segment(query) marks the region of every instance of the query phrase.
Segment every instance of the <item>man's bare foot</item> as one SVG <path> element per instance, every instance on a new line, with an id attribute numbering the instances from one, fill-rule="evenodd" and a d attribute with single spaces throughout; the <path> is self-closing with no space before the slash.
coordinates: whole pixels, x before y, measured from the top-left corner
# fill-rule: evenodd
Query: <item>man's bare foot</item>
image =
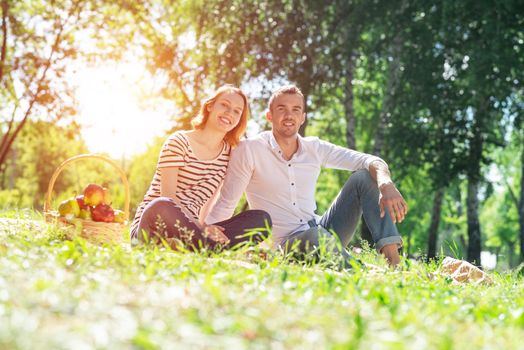
<path id="1" fill-rule="evenodd" d="M 391 267 L 397 267 L 400 262 L 400 257 L 398 251 L 398 245 L 396 244 L 389 244 L 384 246 L 381 250 L 381 252 L 385 257 Z"/>

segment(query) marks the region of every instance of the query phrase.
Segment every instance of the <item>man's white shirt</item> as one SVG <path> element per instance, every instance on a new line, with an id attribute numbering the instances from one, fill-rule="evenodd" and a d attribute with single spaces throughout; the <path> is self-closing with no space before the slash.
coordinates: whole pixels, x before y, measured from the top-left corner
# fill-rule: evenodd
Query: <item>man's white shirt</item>
<path id="1" fill-rule="evenodd" d="M 238 202 L 245 190 L 250 209 L 261 209 L 269 213 L 272 219 L 273 226 L 272 230 L 274 244 L 280 244 L 293 232 L 309 229 L 308 221 L 315 219 L 317 223 L 320 217 L 315 213 L 316 208 L 315 193 L 317 181 L 322 167 L 353 171 L 361 169 L 369 169 L 369 165 L 376 160 L 383 161 L 378 157 L 341 147 L 319 139 L 315 137 L 298 137 L 298 150 L 290 160 L 285 160 L 282 152 L 271 131 L 264 131 L 252 139 L 241 141 L 238 147 L 233 150 L 218 201 L 212 209 L 205 221 L 208 225 L 231 218 Z"/>

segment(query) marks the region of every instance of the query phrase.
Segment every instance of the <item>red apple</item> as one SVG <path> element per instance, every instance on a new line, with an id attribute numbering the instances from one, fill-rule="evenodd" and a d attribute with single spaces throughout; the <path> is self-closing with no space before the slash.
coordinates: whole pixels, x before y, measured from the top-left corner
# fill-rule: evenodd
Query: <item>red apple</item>
<path id="1" fill-rule="evenodd" d="M 113 222 L 114 220 L 114 211 L 111 206 L 101 203 L 91 208 L 91 216 L 93 221 L 104 222 Z"/>
<path id="2" fill-rule="evenodd" d="M 88 205 L 86 205 L 84 199 L 84 195 L 78 195 L 76 198 L 76 200 L 81 210 L 88 210 Z"/>
<path id="3" fill-rule="evenodd" d="M 85 205 L 91 206 L 95 206 L 103 202 L 104 196 L 104 188 L 96 184 L 90 184 L 85 187 L 83 194 L 84 196 L 84 201 Z"/>

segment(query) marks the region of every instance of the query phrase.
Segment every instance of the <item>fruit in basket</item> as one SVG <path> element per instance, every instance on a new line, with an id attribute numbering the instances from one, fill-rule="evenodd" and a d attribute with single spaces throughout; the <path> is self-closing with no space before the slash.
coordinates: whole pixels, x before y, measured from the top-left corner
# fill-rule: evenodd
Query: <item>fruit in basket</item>
<path id="1" fill-rule="evenodd" d="M 111 206 L 106 204 L 101 203 L 91 208 L 91 217 L 93 221 L 104 222 L 113 222 L 114 220 L 114 211 Z"/>
<path id="2" fill-rule="evenodd" d="M 124 211 L 120 210 L 114 210 L 114 222 L 119 223 L 124 223 L 125 221 L 125 215 Z"/>
<path id="3" fill-rule="evenodd" d="M 93 183 L 89 184 L 88 184 L 84 190 L 83 195 L 84 195 L 83 199 L 85 204 L 89 206 L 96 206 L 104 201 L 104 188 L 101 186 Z"/>
<path id="4" fill-rule="evenodd" d="M 76 199 L 74 198 L 70 198 L 72 199 L 68 199 L 61 202 L 58 208 L 59 214 L 69 220 L 73 219 L 73 218 L 78 216 L 80 212 L 80 208 L 78 203 Z"/>
<path id="5" fill-rule="evenodd" d="M 77 201 L 79 206 L 81 210 L 89 210 L 89 206 L 86 204 L 85 203 L 84 199 L 84 195 L 79 195 L 76 197 L 76 201 Z"/>
<path id="6" fill-rule="evenodd" d="M 89 208 L 90 207 L 86 207 L 86 209 L 80 209 L 80 213 L 79 213 L 78 217 L 85 220 L 91 220 L 91 212 Z"/>

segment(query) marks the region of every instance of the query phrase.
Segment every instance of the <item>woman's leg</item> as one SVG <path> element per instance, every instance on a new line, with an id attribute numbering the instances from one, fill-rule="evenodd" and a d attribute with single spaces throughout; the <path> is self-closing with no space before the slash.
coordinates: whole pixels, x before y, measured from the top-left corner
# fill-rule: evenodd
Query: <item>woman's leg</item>
<path id="1" fill-rule="evenodd" d="M 230 241 L 227 247 L 233 247 L 239 243 L 250 242 L 258 243 L 268 238 L 272 224 L 270 216 L 268 213 L 262 210 L 247 210 L 227 220 L 215 223 L 215 225 L 224 227 L 224 232 Z"/>
<path id="2" fill-rule="evenodd" d="M 178 240 L 190 248 L 197 249 L 202 246 L 213 247 L 214 242 L 205 238 L 197 225 L 183 213 L 181 209 L 176 205 L 172 199 L 165 197 L 160 197 L 150 202 L 144 209 L 137 230 L 138 238 L 141 242 L 147 239 L 166 239 L 175 250 L 176 244 L 175 240 Z"/>

